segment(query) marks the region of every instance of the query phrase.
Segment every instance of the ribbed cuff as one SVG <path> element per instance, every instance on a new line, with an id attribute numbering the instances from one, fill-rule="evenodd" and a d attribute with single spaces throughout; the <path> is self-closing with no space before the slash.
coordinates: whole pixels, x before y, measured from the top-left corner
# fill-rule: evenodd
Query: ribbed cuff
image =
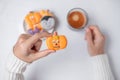
<path id="1" fill-rule="evenodd" d="M 16 73 L 23 73 L 25 70 L 28 64 L 29 66 L 29 63 L 23 61 L 16 57 L 13 53 L 12 51 L 8 57 L 7 64 L 7 69 L 9 72 Z"/>
<path id="2" fill-rule="evenodd" d="M 102 54 L 100 55 L 99 55 L 91 57 L 92 59 L 93 64 L 94 64 L 99 67 L 101 67 L 102 65 L 102 68 L 104 64 L 105 66 L 109 65 L 108 56 L 106 54 Z"/>
<path id="3" fill-rule="evenodd" d="M 103 55 L 99 55 L 92 57 L 92 61 L 93 65 L 95 72 L 94 70 L 95 76 L 95 80 L 114 80 L 114 79 L 110 66 L 107 54 L 101 54 Z"/>

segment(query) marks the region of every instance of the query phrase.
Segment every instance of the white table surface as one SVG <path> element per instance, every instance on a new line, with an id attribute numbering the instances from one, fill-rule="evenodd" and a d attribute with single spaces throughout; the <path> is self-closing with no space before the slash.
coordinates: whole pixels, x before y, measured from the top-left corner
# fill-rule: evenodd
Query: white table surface
<path id="1" fill-rule="evenodd" d="M 120 28 L 120 0 L 0 0 L 0 32 L 1 36 L 0 41 L 0 80 L 4 80 L 5 66 L 5 62 L 10 51 L 12 47 L 15 43 L 18 37 L 18 35 L 24 32 L 22 27 L 23 27 L 22 23 L 23 23 L 24 16 L 30 11 L 33 10 L 46 9 L 50 9 L 57 17 L 58 21 L 57 30 L 59 34 L 63 34 L 67 36 L 68 41 L 68 45 L 66 49 L 58 51 L 57 52 L 39 60 L 35 62 L 27 68 L 26 72 L 25 73 L 25 80 L 93 80 L 93 70 L 89 55 L 88 54 L 87 50 L 86 41 L 85 42 L 84 37 L 85 33 L 84 30 L 78 31 L 73 31 L 69 29 L 66 20 L 66 16 L 68 11 L 72 8 L 78 7 L 82 8 L 86 10 L 89 16 L 89 21 L 88 25 L 91 24 L 95 24 L 100 26 L 100 28 L 105 35 L 106 37 L 106 49 L 105 47 L 106 52 L 109 56 L 111 66 L 115 76 L 116 80 L 120 80 Z M 43 47 L 42 45 L 42 49 L 46 48 L 45 43 Z"/>

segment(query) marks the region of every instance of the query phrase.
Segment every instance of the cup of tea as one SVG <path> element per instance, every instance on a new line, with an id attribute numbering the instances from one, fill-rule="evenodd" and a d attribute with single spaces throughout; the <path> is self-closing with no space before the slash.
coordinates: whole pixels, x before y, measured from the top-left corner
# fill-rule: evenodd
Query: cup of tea
<path id="1" fill-rule="evenodd" d="M 75 30 L 79 30 L 84 28 L 86 25 L 88 21 L 87 15 L 86 11 L 80 8 L 74 8 L 70 10 L 67 15 L 67 21 L 69 25 L 69 27 Z"/>

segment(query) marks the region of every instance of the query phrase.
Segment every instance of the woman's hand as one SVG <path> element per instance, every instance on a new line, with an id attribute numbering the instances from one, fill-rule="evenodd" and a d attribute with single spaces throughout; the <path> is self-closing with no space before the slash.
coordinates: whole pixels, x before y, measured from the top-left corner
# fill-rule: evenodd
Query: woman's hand
<path id="1" fill-rule="evenodd" d="M 92 57 L 93 56 L 99 55 L 104 53 L 105 37 L 104 36 L 100 31 L 98 27 L 94 26 L 90 26 L 86 29 L 86 33 L 85 38 L 87 41 L 88 49 L 88 51 Z"/>
<path id="2" fill-rule="evenodd" d="M 13 51 L 15 56 L 24 61 L 30 63 L 36 60 L 46 56 L 51 53 L 56 52 L 53 50 L 48 50 L 48 49 L 41 51 L 39 51 L 41 47 L 42 43 L 42 42 L 41 38 L 46 37 L 52 36 L 50 35 L 52 34 L 45 32 L 41 32 L 43 33 L 37 33 L 34 35 L 33 36 L 28 34 L 22 34 L 19 38 L 17 42 L 14 47 Z"/>

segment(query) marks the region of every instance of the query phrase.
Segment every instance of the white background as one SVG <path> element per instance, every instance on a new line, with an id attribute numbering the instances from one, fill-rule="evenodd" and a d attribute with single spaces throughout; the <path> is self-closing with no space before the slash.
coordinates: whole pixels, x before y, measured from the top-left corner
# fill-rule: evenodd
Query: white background
<path id="1" fill-rule="evenodd" d="M 99 25 L 100 28 L 105 35 L 106 37 L 106 49 L 105 47 L 106 52 L 109 56 L 111 66 L 116 79 L 116 80 L 120 80 L 120 0 L 0 0 L 0 80 L 4 80 L 5 72 L 5 62 L 10 51 L 11 51 L 12 47 L 15 43 L 19 35 L 19 34 L 23 32 L 23 25 L 22 25 L 24 17 L 29 11 L 34 10 L 45 9 L 49 9 L 56 15 L 57 19 L 57 30 L 59 34 L 63 34 L 67 36 L 68 41 L 68 45 L 66 49 L 57 52 L 39 60 L 30 65 L 27 69 L 25 73 L 25 80 L 93 80 L 93 70 L 89 55 L 87 51 L 86 41 L 84 39 L 85 34 L 84 30 L 77 31 L 73 31 L 69 29 L 66 21 L 66 17 L 67 13 L 71 8 L 78 7 L 82 8 L 86 10 L 89 16 L 89 21 L 88 25 L 91 24 Z M 46 48 L 45 43 L 43 47 L 44 48 Z"/>

